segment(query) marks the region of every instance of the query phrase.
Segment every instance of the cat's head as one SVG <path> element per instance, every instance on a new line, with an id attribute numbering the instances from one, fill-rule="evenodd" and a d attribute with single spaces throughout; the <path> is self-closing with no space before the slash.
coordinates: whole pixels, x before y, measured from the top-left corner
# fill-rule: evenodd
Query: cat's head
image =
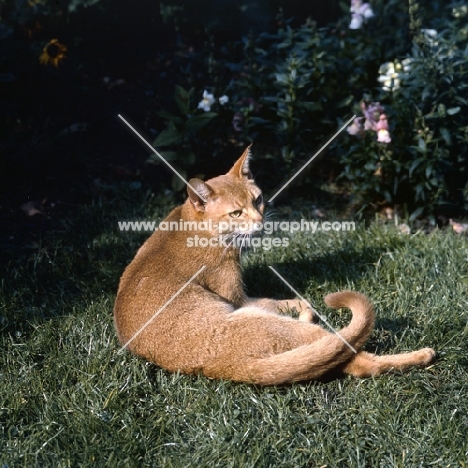
<path id="1" fill-rule="evenodd" d="M 250 234 L 257 230 L 256 226 L 263 221 L 263 215 L 265 207 L 261 191 L 255 183 L 249 168 L 249 162 L 251 155 L 250 145 L 227 174 L 216 177 L 205 182 L 199 179 L 193 179 L 189 180 L 188 192 L 190 203 L 198 219 L 205 221 L 211 220 L 212 224 L 217 227 L 212 234 L 229 233 Z M 218 231 L 221 225 L 221 232 Z"/>

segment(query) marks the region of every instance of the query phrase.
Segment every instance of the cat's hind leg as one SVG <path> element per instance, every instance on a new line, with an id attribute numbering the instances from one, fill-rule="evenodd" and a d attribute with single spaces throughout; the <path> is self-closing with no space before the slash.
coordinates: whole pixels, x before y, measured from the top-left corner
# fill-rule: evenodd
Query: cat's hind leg
<path id="1" fill-rule="evenodd" d="M 392 371 L 405 371 L 416 366 L 425 366 L 431 363 L 435 356 L 435 351 L 430 348 L 425 348 L 415 351 L 406 353 L 383 356 L 379 356 L 366 352 L 361 351 L 357 354 L 343 367 L 343 371 L 347 374 L 362 378 L 380 375 Z"/>

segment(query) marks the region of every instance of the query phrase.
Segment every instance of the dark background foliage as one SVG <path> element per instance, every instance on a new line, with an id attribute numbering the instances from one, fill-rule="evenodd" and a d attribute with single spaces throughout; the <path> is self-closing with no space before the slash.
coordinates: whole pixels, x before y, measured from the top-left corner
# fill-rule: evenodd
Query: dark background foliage
<path id="1" fill-rule="evenodd" d="M 2 92 L 0 105 L 2 162 L 1 180 L 3 188 L 18 193 L 15 203 L 27 196 L 43 196 L 55 189 L 61 191 L 75 189 L 81 192 L 92 177 L 109 177 L 114 172 L 131 172 L 141 168 L 134 159 L 144 160 L 144 152 L 123 130 L 122 124 L 116 120 L 117 113 L 124 113 L 143 129 L 151 107 L 163 102 L 180 78 L 180 68 L 189 67 L 187 75 L 180 82 L 202 83 L 204 71 L 188 63 L 197 55 L 203 55 L 208 30 L 216 48 L 230 41 L 240 41 L 243 34 L 274 28 L 275 17 L 281 2 L 246 3 L 244 12 L 240 7 L 242 2 L 214 1 L 170 2 L 166 5 L 151 1 L 143 1 L 131 6 L 127 1 L 103 1 L 97 2 L 47 2 L 34 4 L 9 1 L 1 2 L 1 50 Z M 55 37 L 68 47 L 67 57 L 57 68 L 40 66 L 38 60 L 42 48 L 50 39 Z M 337 14 L 337 3 L 329 2 L 327 7 L 318 9 L 315 13 L 323 24 Z M 314 12 L 304 12 L 300 2 L 288 2 L 286 14 L 304 17 Z M 86 130 L 74 135 L 75 123 L 86 123 Z M 185 49 L 186 57 L 174 57 L 181 49 Z"/>
<path id="2" fill-rule="evenodd" d="M 101 195 L 103 186 L 124 182 L 146 185 L 157 191 L 171 186 L 172 175 L 162 167 L 145 164 L 150 152 L 136 140 L 116 116 L 121 112 L 150 140 L 164 128 L 164 123 L 156 114 L 161 104 L 170 107 L 175 84 L 203 86 L 205 74 L 204 49 L 209 37 L 212 49 L 220 49 L 230 42 L 239 43 L 244 34 L 275 30 L 275 18 L 280 6 L 288 16 L 297 15 L 297 22 L 312 14 L 324 25 L 339 14 L 337 2 L 328 2 L 326 7 L 305 7 L 302 2 L 259 2 L 219 1 L 159 2 L 144 0 L 131 4 L 125 1 L 48 1 L 1 0 L 0 7 L 0 210 L 2 229 L 2 250 L 9 251 L 15 243 L 27 240 L 29 232 L 48 224 L 51 217 L 57 217 L 72 205 L 81 204 Z M 57 68 L 41 65 L 38 60 L 43 48 L 54 37 L 67 47 L 66 57 Z M 239 152 L 231 149 L 212 169 L 211 176 L 220 168 L 224 170 Z M 40 213 L 36 216 L 27 217 L 20 207 L 30 202 Z"/>
<path id="3" fill-rule="evenodd" d="M 40 224 L 44 225 L 74 204 L 81 204 L 102 195 L 106 186 L 124 183 L 157 191 L 169 189 L 178 197 L 182 187 L 172 175 L 129 131 L 116 115 L 122 114 L 187 177 L 198 175 L 209 177 L 227 169 L 247 144 L 255 142 L 255 173 L 261 185 L 271 191 L 300 167 L 359 106 L 359 101 L 382 101 L 389 116 L 393 140 L 386 153 L 373 142 L 342 136 L 332 145 L 328 153 L 308 168 L 291 189 L 310 191 L 310 184 L 335 182 L 341 172 L 341 190 L 356 207 L 404 206 L 409 216 L 463 215 L 466 202 L 466 110 L 467 62 L 463 2 L 427 1 L 413 4 L 411 15 L 407 3 L 377 0 L 371 3 L 376 14 L 361 30 L 349 30 L 349 5 L 333 1 L 327 2 L 208 0 L 157 2 L 145 0 L 134 4 L 112 0 L 0 0 L 0 210 L 5 250 Z M 402 90 L 392 93 L 381 92 L 377 80 L 382 63 L 411 56 L 416 63 Z M 48 42 L 55 38 L 67 47 L 66 57 L 56 67 L 40 64 L 39 58 Z M 214 104 L 211 116 L 196 108 L 205 89 L 216 96 L 229 95 L 228 105 Z M 436 50 L 416 40 L 420 27 L 439 29 L 441 46 Z M 452 48 L 453 57 L 442 56 L 443 48 Z M 453 8 L 461 8 L 458 20 L 453 14 Z M 378 167 L 382 176 L 374 177 Z"/>

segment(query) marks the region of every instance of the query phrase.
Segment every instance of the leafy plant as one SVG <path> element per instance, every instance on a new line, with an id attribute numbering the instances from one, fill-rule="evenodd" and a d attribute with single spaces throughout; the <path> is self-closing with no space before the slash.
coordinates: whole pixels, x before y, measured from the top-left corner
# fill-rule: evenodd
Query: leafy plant
<path id="1" fill-rule="evenodd" d="M 375 0 L 372 5 L 375 16 L 367 20 L 361 29 L 349 29 L 349 13 L 327 28 L 317 28 L 313 21 L 307 20 L 299 27 L 293 27 L 291 22 L 278 15 L 276 31 L 247 36 L 238 44 L 230 44 L 218 51 L 209 35 L 203 53 L 194 54 L 188 59 L 182 81 L 192 81 L 191 85 L 176 88 L 174 99 L 177 104 L 177 112 L 160 111 L 157 115 L 167 123 L 154 145 L 168 148 L 167 156 L 185 169 L 197 161 L 197 167 L 205 157 L 207 148 L 224 148 L 221 140 L 238 147 L 253 141 L 267 160 L 265 165 L 270 173 L 292 174 L 350 114 L 352 102 L 382 102 L 388 121 L 389 143 L 383 143 L 370 133 L 359 139 L 352 137 L 335 141 L 331 148 L 343 167 L 342 178 L 351 182 L 356 203 L 405 205 L 411 218 L 422 215 L 435 217 L 442 207 L 460 211 L 467 208 L 467 121 L 466 114 L 467 61 L 466 50 L 468 31 L 464 23 L 467 13 L 463 2 L 454 3 L 444 10 L 436 1 L 427 9 L 420 9 L 416 0 L 411 0 L 409 6 L 395 0 Z M 194 99 L 206 86 L 210 89 L 223 90 L 229 95 L 229 105 L 204 113 L 194 108 Z M 423 29 L 428 25 L 434 29 Z"/>
<path id="2" fill-rule="evenodd" d="M 466 90 L 468 86 L 468 57 L 466 53 L 468 42 L 468 28 L 462 23 L 468 12 L 465 4 L 455 3 L 450 6 L 450 16 L 434 22 L 437 30 L 428 29 L 414 30 L 414 43 L 407 55 L 381 67 L 381 81 L 384 85 L 379 94 L 379 98 L 385 105 L 391 124 L 392 144 L 384 149 L 376 149 L 376 144 L 365 138 L 358 142 L 350 137 L 348 150 L 343 152 L 341 159 L 344 165 L 343 176 L 350 180 L 361 203 L 380 202 L 406 205 L 411 219 L 424 215 L 434 218 L 442 206 L 453 211 L 462 208 L 468 209 L 466 184 L 468 173 L 467 105 Z M 418 10 L 412 1 L 412 25 L 418 25 L 422 22 L 416 18 Z"/>
<path id="3" fill-rule="evenodd" d="M 194 87 L 187 91 L 180 86 L 175 86 L 174 99 L 178 109 L 178 114 L 171 113 L 165 110 L 156 111 L 158 116 L 166 120 L 166 129 L 161 132 L 153 142 L 154 148 L 167 147 L 173 149 L 165 150 L 160 152 L 161 156 L 167 161 L 176 162 L 172 163 L 183 177 L 187 179 L 187 169 L 194 164 L 196 158 L 193 148 L 193 142 L 199 132 L 211 122 L 214 118 L 219 115 L 215 112 L 211 112 L 211 106 L 216 102 L 213 96 L 205 91 L 203 99 L 198 106 L 198 110 L 192 107 Z M 172 188 L 177 191 L 183 188 L 184 185 L 179 176 L 174 175 L 172 179 Z M 147 162 L 154 163 L 160 163 L 160 158 L 155 154 L 150 156 Z M 225 102 L 222 98 L 220 102 Z"/>
<path id="4" fill-rule="evenodd" d="M 248 38 L 245 42 L 245 50 L 244 75 L 233 84 L 238 94 L 248 95 L 261 104 L 260 115 L 245 120 L 246 131 L 253 138 L 260 138 L 265 142 L 279 147 L 282 160 L 289 168 L 297 158 L 304 155 L 319 142 L 321 134 L 331 131 L 331 121 L 323 117 L 330 105 L 337 105 L 350 96 L 347 90 L 340 91 L 337 87 L 336 61 L 330 51 L 334 46 L 334 39 L 327 38 L 323 31 L 318 30 L 312 21 L 307 21 L 302 27 L 295 29 L 291 27 L 281 19 L 279 28 L 275 34 L 265 33 L 256 38 Z"/>

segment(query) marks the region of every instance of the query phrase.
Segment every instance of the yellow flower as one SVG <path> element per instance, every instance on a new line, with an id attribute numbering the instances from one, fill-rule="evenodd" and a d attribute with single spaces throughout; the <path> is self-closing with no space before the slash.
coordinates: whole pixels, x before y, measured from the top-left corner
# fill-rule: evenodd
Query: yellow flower
<path id="1" fill-rule="evenodd" d="M 43 65 L 48 65 L 49 63 L 57 68 L 60 61 L 65 58 L 65 52 L 67 51 L 67 47 L 59 42 L 58 39 L 53 39 L 43 48 L 43 52 L 39 58 L 40 63 Z"/>

